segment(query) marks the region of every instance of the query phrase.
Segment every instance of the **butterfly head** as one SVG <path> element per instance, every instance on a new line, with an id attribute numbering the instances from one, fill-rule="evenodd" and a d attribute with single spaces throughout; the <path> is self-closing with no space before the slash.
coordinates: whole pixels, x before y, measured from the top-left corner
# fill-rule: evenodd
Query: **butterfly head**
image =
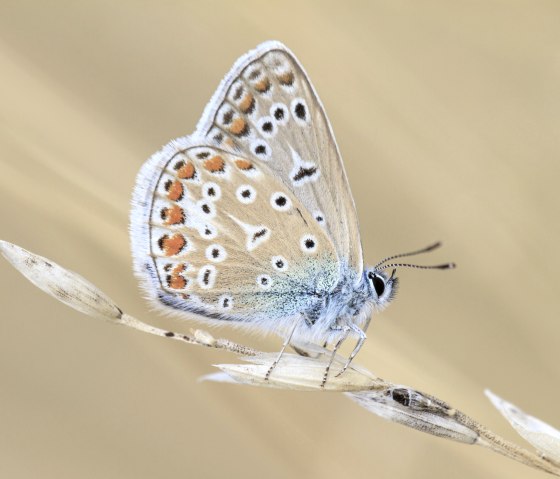
<path id="1" fill-rule="evenodd" d="M 382 309 L 387 306 L 390 301 L 394 298 L 398 287 L 398 278 L 395 277 L 396 270 L 394 268 L 390 277 L 386 272 L 375 268 L 367 268 L 364 273 L 370 299 L 376 307 Z"/>
<path id="2" fill-rule="evenodd" d="M 395 296 L 398 284 L 398 278 L 395 277 L 396 268 L 401 267 L 420 269 L 451 269 L 455 268 L 455 263 L 447 263 L 427 266 L 405 263 L 387 263 L 390 261 L 399 258 L 421 254 L 429 252 L 440 247 L 441 243 L 437 242 L 425 248 L 416 251 L 394 255 L 386 258 L 378 263 L 374 266 L 366 269 L 364 273 L 370 299 L 378 308 L 384 308 Z M 390 276 L 384 271 L 390 268 L 393 268 Z"/>

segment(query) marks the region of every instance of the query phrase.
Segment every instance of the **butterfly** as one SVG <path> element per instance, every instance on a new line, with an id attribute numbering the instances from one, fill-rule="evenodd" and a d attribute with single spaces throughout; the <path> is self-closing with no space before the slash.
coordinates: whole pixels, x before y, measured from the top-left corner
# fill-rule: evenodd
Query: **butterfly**
<path id="1" fill-rule="evenodd" d="M 349 336 L 358 341 L 341 373 L 346 369 L 363 344 L 372 311 L 383 309 L 394 297 L 398 282 L 394 270 L 389 276 L 384 269 L 402 265 L 386 264 L 388 260 L 435 249 L 436 245 L 411 253 L 392 256 L 369 268 L 364 268 L 356 210 L 339 150 L 323 106 L 303 67 L 290 50 L 280 42 L 268 41 L 238 59 L 209 102 L 193 134 L 171 141 L 145 163 L 139 172 L 133 196 L 130 227 L 134 268 L 148 298 L 166 311 L 217 324 L 230 324 L 282 336 L 285 340 L 277 362 L 288 344 L 334 344 L 333 354 Z M 323 381 L 327 380 L 328 366 Z"/>

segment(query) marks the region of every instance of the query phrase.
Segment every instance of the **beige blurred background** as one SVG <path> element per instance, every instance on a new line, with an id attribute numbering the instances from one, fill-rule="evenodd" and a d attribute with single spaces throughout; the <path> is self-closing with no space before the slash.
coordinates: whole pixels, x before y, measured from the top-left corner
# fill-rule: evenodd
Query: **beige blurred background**
<path id="1" fill-rule="evenodd" d="M 190 133 L 216 86 L 238 56 L 266 39 L 280 39 L 294 50 L 310 74 L 330 116 L 343 155 L 359 213 L 366 259 L 370 264 L 384 256 L 443 240 L 446 248 L 423 261 L 455 260 L 460 267 L 451 273 L 401 270 L 401 290 L 395 303 L 373 323 L 358 362 L 383 377 L 438 395 L 510 439 L 518 439 L 481 393 L 486 387 L 559 427 L 560 261 L 560 4 L 556 1 L 512 1 L 232 2 L 52 2 L 3 0 L 0 5 L 0 236 L 81 273 L 111 295 L 127 311 L 160 326 L 188 331 L 193 325 L 156 316 L 141 298 L 131 271 L 127 231 L 129 200 L 136 174 L 143 161 L 169 139 Z M 235 359 L 229 354 L 185 346 L 85 318 L 38 291 L 2 260 L 0 264 L 0 476 L 14 478 L 292 477 L 537 478 L 542 474 L 485 451 L 428 436 L 379 419 L 339 395 L 266 390 L 196 381 L 213 370 L 212 364 Z M 270 351 L 279 350 L 280 340 L 243 336 L 223 329 L 218 333 Z"/>

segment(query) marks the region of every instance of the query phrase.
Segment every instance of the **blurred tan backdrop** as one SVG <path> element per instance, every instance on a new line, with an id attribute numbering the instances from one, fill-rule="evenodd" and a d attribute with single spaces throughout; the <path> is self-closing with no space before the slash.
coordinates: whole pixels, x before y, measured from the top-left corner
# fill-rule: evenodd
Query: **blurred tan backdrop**
<path id="1" fill-rule="evenodd" d="M 456 260 L 460 267 L 452 273 L 401 271 L 401 289 L 395 304 L 371 324 L 369 339 L 357 361 L 383 377 L 436 394 L 511 439 L 518 439 L 481 394 L 485 386 L 559 427 L 560 251 L 560 4 L 556 1 L 509 1 L 235 2 L 52 2 L 3 0 L 0 6 L 0 236 L 84 274 L 131 313 L 165 327 L 187 330 L 192 326 L 150 314 L 132 275 L 127 232 L 129 197 L 141 162 L 168 140 L 191 132 L 216 86 L 238 56 L 266 39 L 280 39 L 294 50 L 310 74 L 330 116 L 343 155 L 358 208 L 366 259 L 370 264 L 384 256 L 443 240 L 446 247 L 424 261 Z M 382 421 L 339 395 L 285 392 L 197 382 L 199 376 L 213 371 L 211 364 L 235 359 L 229 355 L 168 342 L 82 317 L 38 291 L 2 260 L 0 264 L 0 476 L 14 478 L 293 477 L 538 478 L 541 474 L 483 450 L 444 441 Z M 223 329 L 219 333 L 268 350 L 278 350 L 281 341 L 242 336 Z"/>

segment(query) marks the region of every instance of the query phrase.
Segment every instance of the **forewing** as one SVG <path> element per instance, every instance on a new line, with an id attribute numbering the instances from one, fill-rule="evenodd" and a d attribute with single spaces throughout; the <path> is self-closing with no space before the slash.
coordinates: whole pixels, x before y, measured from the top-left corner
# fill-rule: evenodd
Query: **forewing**
<path id="1" fill-rule="evenodd" d="M 197 129 L 197 133 L 225 148 L 256 159 L 256 164 L 266 164 L 322 226 L 332 240 L 340 260 L 358 275 L 362 274 L 363 262 L 357 217 L 353 200 L 337 145 L 329 122 L 322 105 L 307 75 L 294 55 L 283 45 L 277 42 L 266 42 L 239 59 L 225 78 L 207 107 Z"/>
<path id="2" fill-rule="evenodd" d="M 136 270 L 144 281 L 151 297 L 172 308 L 216 319 L 259 322 L 291 317 L 311 308 L 320 297 L 334 288 L 340 278 L 340 265 L 334 246 L 325 231 L 302 205 L 300 201 L 267 167 L 256 160 L 210 146 L 187 137 L 171 143 L 147 162 L 140 172 L 135 190 L 131 237 Z"/>

